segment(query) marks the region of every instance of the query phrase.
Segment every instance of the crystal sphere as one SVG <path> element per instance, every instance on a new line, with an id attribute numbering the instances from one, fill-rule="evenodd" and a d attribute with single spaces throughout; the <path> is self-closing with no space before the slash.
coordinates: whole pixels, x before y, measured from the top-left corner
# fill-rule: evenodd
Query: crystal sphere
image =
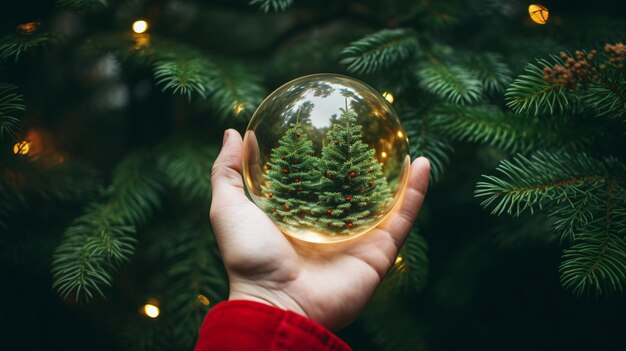
<path id="1" fill-rule="evenodd" d="M 274 222 L 281 231 L 292 237 L 309 242 L 322 243 L 338 242 L 357 237 L 368 232 L 385 219 L 406 189 L 410 164 L 407 137 L 396 113 L 380 93 L 361 81 L 337 74 L 316 74 L 295 79 L 278 88 L 265 99 L 256 110 L 247 128 L 244 138 L 243 163 L 244 184 L 248 195 Z"/>

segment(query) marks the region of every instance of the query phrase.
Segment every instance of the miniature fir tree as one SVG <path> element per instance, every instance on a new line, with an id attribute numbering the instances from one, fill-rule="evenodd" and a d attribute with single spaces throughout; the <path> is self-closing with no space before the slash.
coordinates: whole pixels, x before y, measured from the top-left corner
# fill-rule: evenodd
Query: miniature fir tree
<path id="1" fill-rule="evenodd" d="M 263 175 L 268 184 L 263 190 L 269 204 L 267 208 L 271 216 L 283 223 L 293 226 L 311 225 L 311 216 L 317 197 L 316 193 L 321 178 L 315 166 L 320 161 L 314 154 L 313 143 L 303 131 L 303 125 L 299 120 L 292 124 L 279 141 L 279 146 L 272 150 L 270 160 L 267 164 L 269 170 Z"/>
<path id="2" fill-rule="evenodd" d="M 378 217 L 382 208 L 387 205 L 392 198 L 390 190 L 380 164 L 375 157 L 375 150 L 362 141 L 361 127 L 357 122 L 357 115 L 346 107 L 333 124 L 327 136 L 328 143 L 323 147 L 321 161 L 323 175 L 321 190 L 317 209 L 318 221 L 327 231 L 329 235 L 346 234 Z"/>

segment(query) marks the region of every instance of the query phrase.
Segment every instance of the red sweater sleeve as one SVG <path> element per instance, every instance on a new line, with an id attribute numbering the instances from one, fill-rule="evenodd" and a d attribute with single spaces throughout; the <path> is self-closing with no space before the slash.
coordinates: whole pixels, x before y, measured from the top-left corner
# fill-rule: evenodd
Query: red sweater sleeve
<path id="1" fill-rule="evenodd" d="M 311 320 L 292 312 L 283 310 L 265 304 L 249 301 L 236 300 L 219 303 L 210 310 L 204 321 L 196 344 L 195 351 L 289 351 L 293 350 L 312 351 L 351 351 L 350 347 L 324 327 Z"/>

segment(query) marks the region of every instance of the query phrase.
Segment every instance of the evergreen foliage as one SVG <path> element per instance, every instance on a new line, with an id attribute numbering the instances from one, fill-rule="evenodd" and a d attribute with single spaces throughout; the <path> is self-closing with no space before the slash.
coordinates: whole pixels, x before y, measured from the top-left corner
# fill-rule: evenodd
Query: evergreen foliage
<path id="1" fill-rule="evenodd" d="M 252 5 L 258 5 L 262 11 L 266 12 L 273 11 L 282 11 L 288 8 L 293 2 L 293 0 L 251 0 L 250 3 Z"/>
<path id="2" fill-rule="evenodd" d="M 16 87 L 5 83 L 0 83 L 0 140 L 4 141 L 9 140 L 14 140 L 21 131 L 21 125 L 19 119 L 13 115 L 17 112 L 25 110 L 25 106 L 23 103 L 23 97 L 19 94 L 15 92 Z"/>
<path id="3" fill-rule="evenodd" d="M 392 199 L 391 193 L 385 177 L 382 172 L 382 167 L 375 157 L 375 151 L 362 141 L 361 127 L 357 122 L 357 115 L 346 106 L 339 117 L 332 124 L 327 136 L 327 142 L 323 149 L 320 163 L 324 177 L 320 188 L 318 213 L 321 215 L 317 222 L 332 235 L 347 233 L 380 216 L 380 209 L 386 207 Z"/>
<path id="4" fill-rule="evenodd" d="M 350 44 L 341 51 L 344 57 L 341 61 L 342 64 L 346 65 L 349 72 L 363 74 L 376 72 L 389 67 L 412 56 L 418 48 L 418 42 L 415 33 L 409 29 L 400 29 L 392 30 L 386 29 L 379 32 L 369 35 Z"/>

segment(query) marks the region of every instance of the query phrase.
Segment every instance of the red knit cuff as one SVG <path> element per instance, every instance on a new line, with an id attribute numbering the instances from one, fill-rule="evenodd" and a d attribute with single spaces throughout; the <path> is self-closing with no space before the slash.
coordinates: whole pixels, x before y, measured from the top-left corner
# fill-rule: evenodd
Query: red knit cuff
<path id="1" fill-rule="evenodd" d="M 249 301 L 236 300 L 219 303 L 211 309 L 204 320 L 195 349 L 197 351 L 213 350 L 218 351 L 278 351 L 299 350 L 322 351 L 350 351 L 350 347 L 324 327 L 313 321 L 293 312 L 282 310 L 265 304 Z"/>

